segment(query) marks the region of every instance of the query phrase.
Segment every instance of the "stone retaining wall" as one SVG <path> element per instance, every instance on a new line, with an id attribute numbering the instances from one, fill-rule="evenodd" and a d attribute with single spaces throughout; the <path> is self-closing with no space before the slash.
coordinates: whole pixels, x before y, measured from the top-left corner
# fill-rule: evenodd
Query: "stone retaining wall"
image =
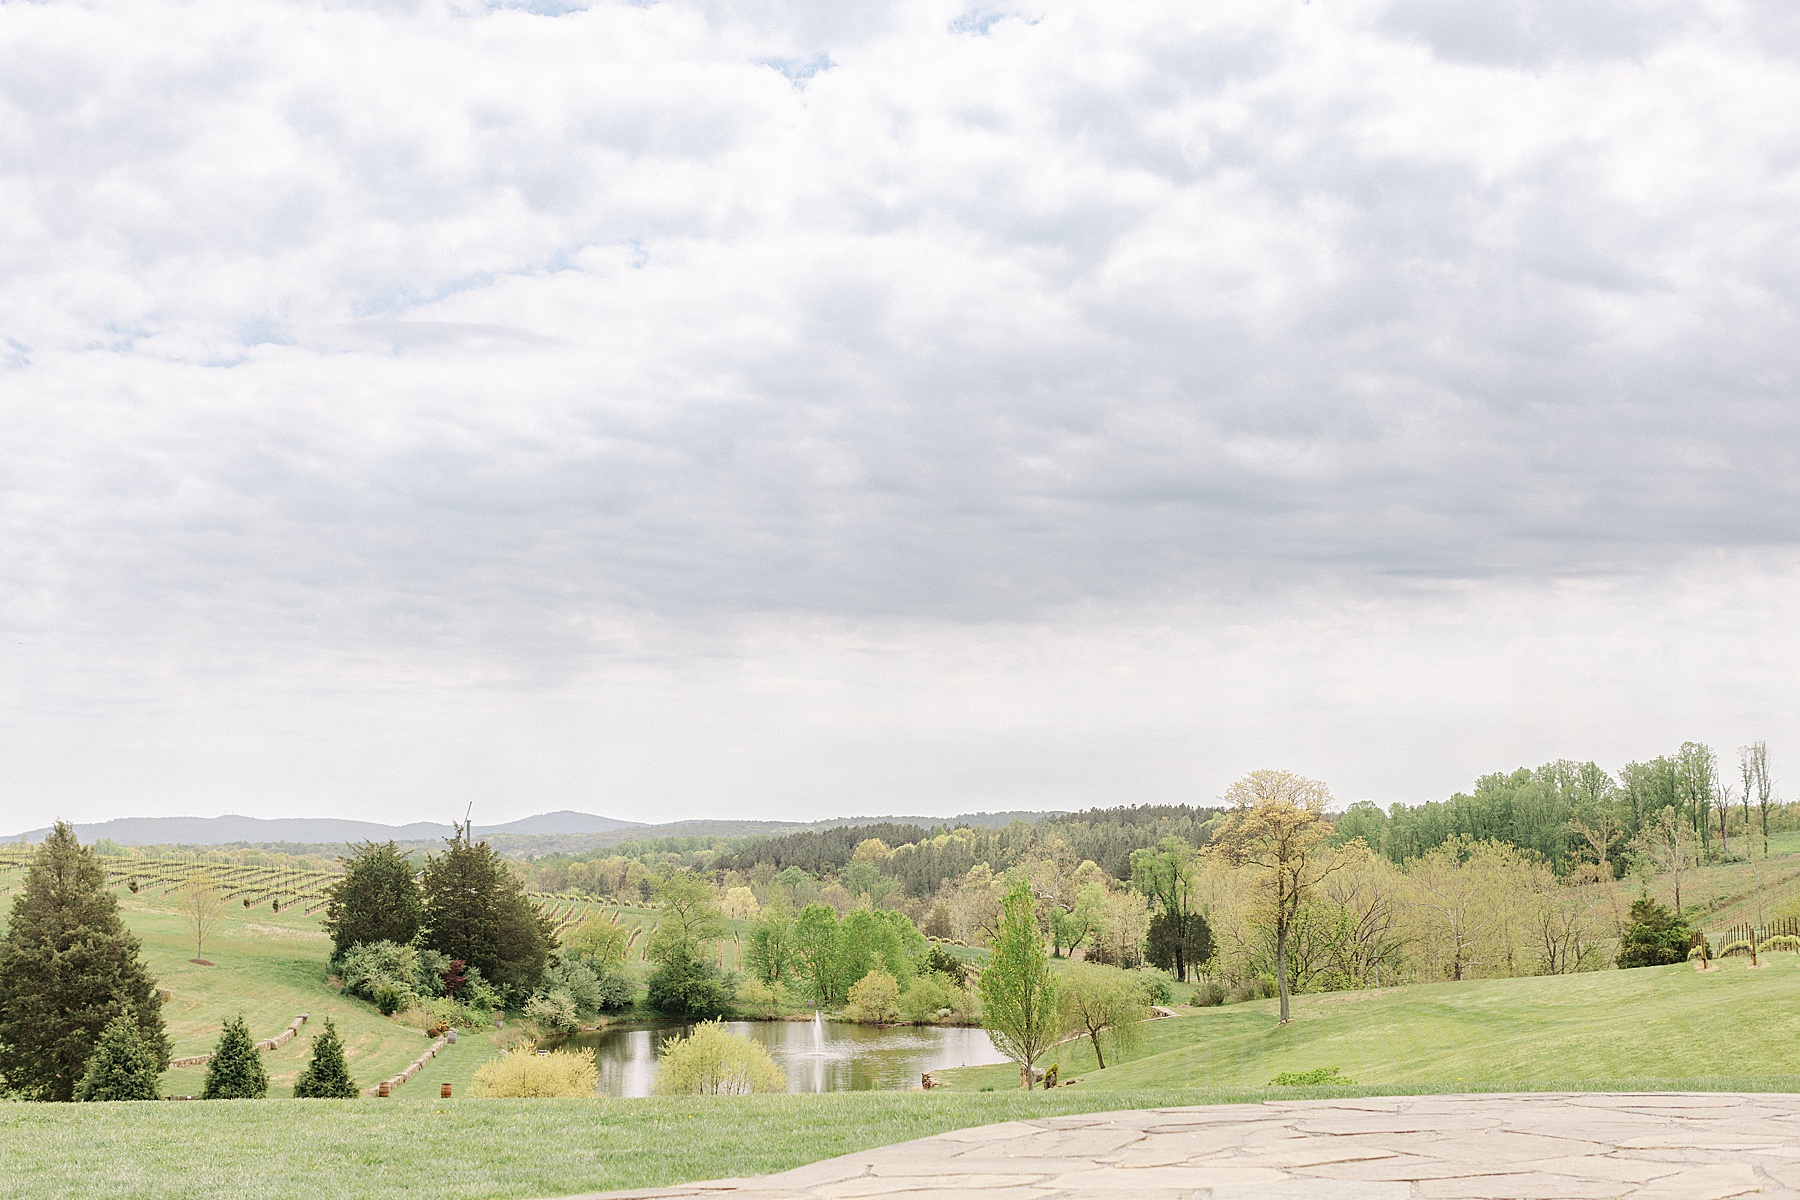
<path id="1" fill-rule="evenodd" d="M 422 1055 L 396 1076 L 384 1081 L 373 1090 L 378 1096 L 382 1088 L 386 1088 L 390 1094 L 408 1081 L 421 1070 L 426 1064 L 437 1056 L 448 1043 L 448 1035 L 438 1037 Z"/>
<path id="2" fill-rule="evenodd" d="M 308 1014 L 299 1014 L 283 1032 L 272 1038 L 257 1043 L 257 1049 L 261 1051 L 271 1051 L 279 1048 L 296 1036 L 300 1029 L 308 1020 Z M 210 1061 L 212 1053 L 203 1054 L 172 1059 L 169 1064 L 170 1069 L 202 1065 Z"/>

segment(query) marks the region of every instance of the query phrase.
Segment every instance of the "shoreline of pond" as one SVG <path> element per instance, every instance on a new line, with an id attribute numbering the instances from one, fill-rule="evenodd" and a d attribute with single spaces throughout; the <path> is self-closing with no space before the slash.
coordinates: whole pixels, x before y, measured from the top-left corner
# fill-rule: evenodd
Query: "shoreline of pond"
<path id="1" fill-rule="evenodd" d="M 815 1017 L 726 1020 L 728 1030 L 760 1043 L 783 1070 L 787 1091 L 797 1093 L 916 1089 L 923 1076 L 964 1066 L 988 1065 L 1006 1060 L 981 1027 L 833 1021 L 822 1012 Z M 600 1075 L 597 1090 L 604 1095 L 631 1097 L 653 1095 L 666 1041 L 691 1036 L 699 1022 L 653 1017 L 616 1021 L 604 1027 L 538 1040 L 539 1048 L 593 1052 Z"/>

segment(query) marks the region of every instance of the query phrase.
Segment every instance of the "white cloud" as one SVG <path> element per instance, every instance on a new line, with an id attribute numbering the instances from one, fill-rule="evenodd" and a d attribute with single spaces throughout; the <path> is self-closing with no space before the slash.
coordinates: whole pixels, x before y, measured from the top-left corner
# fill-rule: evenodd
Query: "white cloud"
<path id="1" fill-rule="evenodd" d="M 1350 793 L 1411 798 L 1533 756 L 1650 754 L 1658 738 L 1770 736 L 1788 701 L 1782 596 L 1744 599 L 1794 567 L 1795 198 L 1800 37 L 1756 5 L 1504 6 L 1451 19 L 1442 5 L 907 5 L 99 3 L 0 4 L 0 628 L 11 651 L 0 673 L 0 787 L 42 817 L 280 805 L 413 816 L 475 794 L 524 811 L 590 795 L 796 812 L 1203 797 L 1250 765 L 1308 761 Z"/>

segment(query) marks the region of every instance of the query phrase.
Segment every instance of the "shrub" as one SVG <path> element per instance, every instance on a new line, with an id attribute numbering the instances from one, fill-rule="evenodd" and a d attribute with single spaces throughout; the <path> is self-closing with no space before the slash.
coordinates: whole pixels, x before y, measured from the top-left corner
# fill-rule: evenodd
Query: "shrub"
<path id="1" fill-rule="evenodd" d="M 789 1000 L 789 993 L 785 985 L 778 981 L 772 984 L 765 983 L 760 979 L 753 976 L 744 981 L 739 988 L 739 999 L 742 1004 L 759 1009 L 774 1010 L 787 1006 Z"/>
<path id="2" fill-rule="evenodd" d="M 553 993 L 560 991 L 569 997 L 581 1015 L 592 1015 L 600 1012 L 601 995 L 599 977 L 591 967 L 581 962 L 554 959 L 545 967 L 539 992 Z"/>
<path id="3" fill-rule="evenodd" d="M 1272 982 L 1265 978 L 1257 977 L 1235 983 L 1226 993 L 1225 1003 L 1238 1003 L 1272 997 L 1275 990 Z"/>
<path id="4" fill-rule="evenodd" d="M 674 958 L 658 966 L 649 978 L 647 998 L 651 1008 L 672 1016 L 708 1019 L 722 1016 L 730 1005 L 731 991 L 716 968 L 690 959 Z"/>
<path id="5" fill-rule="evenodd" d="M 950 994 L 953 985 L 945 975 L 933 973 L 918 977 L 899 998 L 898 1009 L 910 1021 L 922 1023 L 936 1019 L 942 1011 L 951 1008 Z"/>
<path id="6" fill-rule="evenodd" d="M 599 975 L 599 987 L 600 1009 L 604 1012 L 616 1012 L 630 1007 L 634 1000 L 634 990 L 629 980 L 620 971 L 609 971 Z"/>
<path id="7" fill-rule="evenodd" d="M 327 1018 L 322 1031 L 312 1039 L 312 1059 L 296 1079 L 293 1090 L 294 1098 L 343 1099 L 356 1099 L 359 1093 L 357 1085 L 348 1070 L 341 1041 L 332 1020 Z"/>
<path id="8" fill-rule="evenodd" d="M 536 1098 L 583 1097 L 594 1095 L 598 1085 L 598 1072 L 593 1051 L 551 1051 L 542 1055 L 527 1047 L 520 1047 L 487 1062 L 476 1070 L 471 1091 L 475 1097 Z"/>
<path id="9" fill-rule="evenodd" d="M 937 974 L 947 976 L 958 987 L 966 986 L 968 979 L 968 966 L 941 945 L 933 944 L 922 966 L 921 974 Z"/>
<path id="10" fill-rule="evenodd" d="M 761 1092 L 778 1092 L 786 1089 L 786 1077 L 763 1046 L 749 1038 L 727 1032 L 718 1020 L 699 1024 L 688 1038 L 672 1037 L 664 1040 L 661 1067 L 655 1090 L 661 1094 L 745 1095 Z"/>
<path id="11" fill-rule="evenodd" d="M 558 1035 L 569 1034 L 579 1028 L 579 1018 L 576 1004 L 566 991 L 558 990 L 533 996 L 524 1007 L 524 1016 L 548 1033 Z"/>
<path id="12" fill-rule="evenodd" d="M 1747 940 L 1735 940 L 1722 947 L 1718 953 L 1717 957 L 1722 958 L 1737 955 L 1750 956 L 1753 950 L 1751 942 Z"/>
<path id="13" fill-rule="evenodd" d="M 897 1014 L 899 988 L 894 976 L 877 967 L 869 972 L 849 990 L 846 1013 L 852 1020 L 868 1022 L 891 1022 Z"/>
<path id="14" fill-rule="evenodd" d="M 492 1012 L 504 1008 L 503 999 L 498 990 L 486 981 L 477 967 L 469 965 L 464 968 L 464 982 L 455 994 L 459 1003 L 477 1010 Z"/>
<path id="15" fill-rule="evenodd" d="M 1173 999 L 1173 988 L 1169 977 L 1160 970 L 1142 967 L 1137 973 L 1138 986 L 1147 1005 L 1169 1005 Z"/>
<path id="16" fill-rule="evenodd" d="M 1343 1076 L 1339 1068 L 1335 1066 L 1320 1068 L 1305 1072 L 1284 1072 L 1277 1075 L 1270 1081 L 1270 1086 L 1296 1087 L 1315 1086 L 1354 1086 L 1356 1081 Z"/>
<path id="17" fill-rule="evenodd" d="M 106 1026 L 74 1094 L 77 1101 L 134 1101 L 159 1099 L 158 1082 L 160 1067 L 156 1052 L 133 1015 L 121 1014 Z"/>
<path id="18" fill-rule="evenodd" d="M 1800 936 L 1784 935 L 1772 936 L 1761 943 L 1759 949 L 1764 952 L 1773 951 L 1781 951 L 1800 952 Z"/>
<path id="19" fill-rule="evenodd" d="M 203 1099 L 261 1099 L 267 1095 L 268 1079 L 258 1051 L 250 1036 L 242 1014 L 226 1021 L 219 1041 L 207 1065 L 203 1093 Z"/>
<path id="20" fill-rule="evenodd" d="M 419 1000 L 421 963 L 419 953 L 414 947 L 386 941 L 354 945 L 339 957 L 337 967 L 342 983 L 341 992 L 373 1003 L 386 1015 L 411 1007 Z M 436 989 L 426 988 L 427 994 Z"/>
<path id="21" fill-rule="evenodd" d="M 492 1028 L 492 1010 L 476 1009 L 445 996 L 432 999 L 423 1003 L 421 1007 L 426 1017 L 428 1026 L 442 1029 L 455 1028 L 465 1031 L 482 1031 Z"/>
<path id="22" fill-rule="evenodd" d="M 1666 907 L 1647 897 L 1642 897 L 1631 905 L 1626 929 L 1617 958 L 1617 965 L 1623 969 L 1679 963 L 1687 960 L 1691 935 L 1688 926 Z"/>
<path id="23" fill-rule="evenodd" d="M 1195 1007 L 1210 1007 L 1222 1005 L 1225 1001 L 1226 994 L 1223 986 L 1218 981 L 1204 980 L 1198 986 L 1189 1003 Z"/>

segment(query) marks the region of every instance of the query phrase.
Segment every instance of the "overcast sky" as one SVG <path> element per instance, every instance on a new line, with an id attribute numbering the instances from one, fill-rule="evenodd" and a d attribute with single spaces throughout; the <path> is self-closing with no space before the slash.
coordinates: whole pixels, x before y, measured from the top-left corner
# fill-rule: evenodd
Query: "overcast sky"
<path id="1" fill-rule="evenodd" d="M 1327 780 L 1342 801 L 1439 799 L 1488 771 L 1570 756 L 1616 766 L 1704 739 L 1725 753 L 1756 737 L 1800 774 L 1800 494 L 1794 453 L 1800 428 L 1800 9 L 1692 0 L 1031 3 L 650 2 L 12 0 L 0 22 L 0 834 L 66 817 L 239 814 L 496 821 L 563 807 L 646 821 L 1209 801 L 1245 770 L 1281 765 Z"/>

